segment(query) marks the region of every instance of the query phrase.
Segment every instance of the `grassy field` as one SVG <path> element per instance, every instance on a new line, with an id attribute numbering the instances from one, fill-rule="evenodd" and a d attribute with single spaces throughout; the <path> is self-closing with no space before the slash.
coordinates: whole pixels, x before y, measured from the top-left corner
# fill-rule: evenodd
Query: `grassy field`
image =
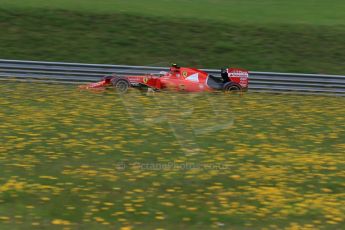
<path id="1" fill-rule="evenodd" d="M 341 0 L 320 1 L 310 0 L 263 0 L 259 1 L 253 0 L 156 0 L 101 0 L 97 1 L 91 0 L 77 0 L 73 1 L 67 0 L 29 0 L 25 1 L 15 0 L 0 0 L 2 7 L 12 9 L 56 9 L 77 11 L 82 12 L 107 14 L 116 13 L 122 13 L 146 16 L 151 16 L 164 17 L 169 19 L 174 18 L 199 19 L 207 21 L 217 21 L 223 23 L 239 23 L 262 24 L 272 23 L 273 24 L 295 24 L 328 25 L 345 25 L 344 19 L 345 3 Z"/>
<path id="2" fill-rule="evenodd" d="M 345 57 L 343 53 L 345 32 L 344 27 L 344 1 L 312 1 L 308 0 L 298 1 L 227 1 L 223 0 L 207 1 L 163 1 L 146 0 L 142 1 L 64 1 L 60 0 L 46 1 L 14 1 L 0 0 L 0 58 L 102 63 L 145 65 L 158 65 L 172 62 L 199 67 L 217 68 L 231 65 L 259 71 L 299 72 L 344 74 Z"/>
<path id="3" fill-rule="evenodd" d="M 119 96 L 110 91 L 98 93 L 80 92 L 71 86 L 19 83 L 1 83 L 0 88 L 0 166 L 0 229 L 59 229 L 63 227 L 71 229 L 120 229 L 155 229 L 208 229 L 212 227 L 229 229 L 268 228 L 340 229 L 344 221 L 345 195 L 344 161 L 345 139 L 344 98 L 313 96 L 302 96 L 248 93 L 242 96 L 221 94 L 159 94 L 144 96 L 133 91 L 129 95 Z"/>
<path id="4" fill-rule="evenodd" d="M 340 229 L 344 222 L 345 194 L 344 162 L 345 117 L 344 97 L 304 96 L 248 93 L 242 96 L 221 94 L 168 94 L 143 95 L 133 91 L 122 97 L 111 91 L 97 93 L 77 91 L 75 86 L 1 82 L 0 90 L 0 229 L 177 229 L 248 229 L 257 228 L 280 229 Z M 231 65 L 259 71 L 277 71 L 344 74 L 344 2 L 339 0 L 328 1 L 228 0 L 166 0 L 96 1 L 84 0 L 18 1 L 0 0 L 0 58 L 74 62 L 150 65 L 167 65 L 171 62 L 199 67 L 217 68 Z"/>

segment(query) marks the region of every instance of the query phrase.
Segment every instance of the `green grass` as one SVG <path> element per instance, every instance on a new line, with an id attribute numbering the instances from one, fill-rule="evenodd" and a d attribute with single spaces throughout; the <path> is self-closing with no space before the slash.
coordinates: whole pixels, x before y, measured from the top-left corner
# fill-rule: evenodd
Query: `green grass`
<path id="1" fill-rule="evenodd" d="M 302 96 L 248 93 L 243 96 L 216 94 L 160 94 L 145 96 L 134 93 L 121 97 L 110 91 L 97 94 L 76 91 L 73 86 L 1 82 L 0 91 L 0 229 L 59 229 L 63 226 L 75 229 L 111 229 L 129 226 L 140 229 L 207 229 L 213 228 L 239 229 L 269 227 L 274 228 L 295 227 L 341 229 L 345 204 L 344 195 L 344 113 L 344 98 L 315 96 Z M 227 1 L 223 0 L 177 1 L 89 1 L 18 1 L 0 0 L 0 58 L 142 65 L 166 65 L 170 62 L 209 68 L 233 65 L 253 70 L 344 74 L 344 1 L 268 1 Z M 168 169 L 139 168 L 144 163 L 163 165 Z M 183 169 L 187 164 L 197 167 L 189 170 Z"/>
<path id="2" fill-rule="evenodd" d="M 0 58 L 103 63 L 145 65 L 167 65 L 171 62 L 176 62 L 182 65 L 192 65 L 198 67 L 215 68 L 232 65 L 258 71 L 299 72 L 344 74 L 345 57 L 343 53 L 345 46 L 344 41 L 345 5 L 343 0 L 322 1 L 306 0 L 301 1 L 265 0 L 261 1 L 247 0 L 175 0 L 133 0 L 129 1 L 121 0 L 116 1 L 104 0 L 100 1 L 82 0 L 73 1 L 61 0 L 45 1 L 41 0 L 19 1 L 0 0 Z"/>
<path id="3" fill-rule="evenodd" d="M 206 21 L 217 21 L 223 23 L 236 23 L 265 24 L 269 23 L 278 24 L 299 24 L 322 25 L 345 25 L 344 17 L 345 5 L 344 1 L 340 0 L 321 1 L 309 0 L 259 0 L 175 0 L 101 0 L 97 1 L 91 0 L 77 0 L 73 1 L 67 0 L 28 0 L 24 1 L 16 0 L 1 0 L 0 2 L 2 7 L 10 9 L 25 9 L 29 8 L 34 9 L 59 9 L 93 13 L 122 13 L 146 16 L 155 16 L 167 18 L 177 18 L 198 19 Z"/>
<path id="4" fill-rule="evenodd" d="M 138 229 L 164 228 L 169 229 L 208 229 L 212 227 L 237 229 L 269 227 L 275 225 L 280 228 L 296 225 L 312 228 L 336 229 L 342 226 L 344 206 L 344 137 L 344 98 L 315 96 L 302 96 L 248 93 L 242 96 L 222 94 L 178 94 L 160 93 L 149 96 L 140 95 L 134 91 L 121 97 L 111 91 L 99 93 L 79 92 L 73 86 L 2 82 L 0 86 L 0 120 L 0 220 L 0 229 L 27 229 L 36 224 L 41 229 L 57 229 L 64 224 L 73 229 L 89 229 L 94 228 L 117 229 L 121 226 L 131 226 Z M 143 163 L 156 164 L 156 168 L 140 167 Z M 194 169 L 184 169 L 185 164 L 194 165 Z M 166 169 L 158 169 L 158 165 L 166 165 Z M 121 168 L 123 162 L 127 168 Z"/>
<path id="5" fill-rule="evenodd" d="M 300 25 L 246 24 L 213 22 L 209 21 L 174 19 L 129 15 L 120 13 L 108 14 L 96 14 L 66 11 L 46 10 L 18 10 L 8 9 L 0 12 L 0 27 L 2 32 L 0 38 L 0 58 L 76 62 L 145 65 L 167 65 L 171 62 L 199 67 L 218 68 L 222 66 L 236 66 L 258 71 L 271 71 L 344 74 L 345 55 L 343 56 L 345 31 L 342 26 Z"/>

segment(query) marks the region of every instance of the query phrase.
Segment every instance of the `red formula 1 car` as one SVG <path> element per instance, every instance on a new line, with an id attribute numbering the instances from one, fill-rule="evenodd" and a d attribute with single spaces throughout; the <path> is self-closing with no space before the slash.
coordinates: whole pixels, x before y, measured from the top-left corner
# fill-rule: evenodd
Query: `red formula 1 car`
<path id="1" fill-rule="evenodd" d="M 106 76 L 99 82 L 81 86 L 82 89 L 99 89 L 111 87 L 115 88 L 118 92 L 122 93 L 126 92 L 130 87 L 143 89 L 144 88 L 148 88 L 155 91 L 166 90 L 192 92 L 215 91 L 246 91 L 248 88 L 248 71 L 243 69 L 233 68 L 221 69 L 220 76 L 214 76 L 198 69 L 185 67 L 180 67 L 175 64 L 173 64 L 169 72 L 162 72 L 159 74 L 152 74 L 137 76 L 118 76 L 114 75 Z"/>

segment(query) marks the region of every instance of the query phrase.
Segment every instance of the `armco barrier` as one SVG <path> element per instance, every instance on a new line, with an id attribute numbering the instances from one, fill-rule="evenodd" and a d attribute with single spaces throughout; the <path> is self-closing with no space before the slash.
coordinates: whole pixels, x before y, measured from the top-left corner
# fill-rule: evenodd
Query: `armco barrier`
<path id="1" fill-rule="evenodd" d="M 75 84 L 83 82 L 91 82 L 99 80 L 99 78 L 105 75 L 114 73 L 120 75 L 157 73 L 168 70 L 168 68 L 158 67 L 137 66 L 117 65 L 93 64 L 70 63 L 56 62 L 24 61 L 20 60 L 8 60 L 0 59 L 0 80 L 6 80 L 13 79 L 21 81 L 26 81 L 37 82 L 48 81 L 56 83 L 62 83 Z M 306 74 L 284 73 L 262 72 L 250 72 L 249 79 L 250 83 L 249 88 L 250 91 L 284 92 L 321 94 L 328 94 L 345 96 L 345 76 L 337 75 Z M 219 70 L 209 69 L 203 69 L 207 72 L 213 74 L 219 74 Z"/>

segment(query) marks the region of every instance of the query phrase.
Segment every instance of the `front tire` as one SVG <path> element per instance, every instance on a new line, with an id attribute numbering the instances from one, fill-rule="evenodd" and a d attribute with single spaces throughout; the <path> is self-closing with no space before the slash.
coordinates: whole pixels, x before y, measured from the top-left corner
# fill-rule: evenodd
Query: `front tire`
<path id="1" fill-rule="evenodd" d="M 113 85 L 116 91 L 117 92 L 122 94 L 127 92 L 130 86 L 130 82 L 129 84 L 128 80 L 124 79 L 114 79 L 112 82 Z"/>

